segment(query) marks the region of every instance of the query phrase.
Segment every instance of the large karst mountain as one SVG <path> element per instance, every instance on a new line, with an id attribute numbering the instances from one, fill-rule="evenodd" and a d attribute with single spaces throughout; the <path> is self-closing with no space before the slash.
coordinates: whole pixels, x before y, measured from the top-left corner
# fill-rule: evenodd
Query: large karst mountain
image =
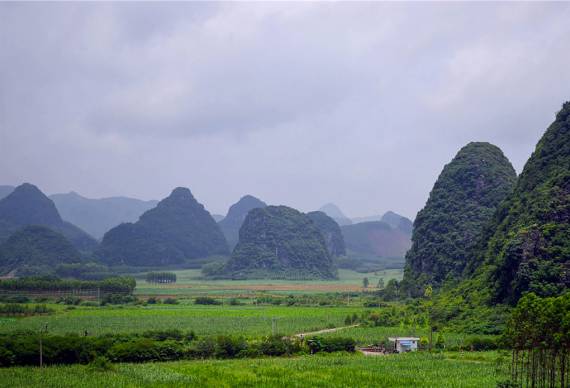
<path id="1" fill-rule="evenodd" d="M 78 250 L 61 234 L 44 226 L 30 225 L 22 228 L 11 235 L 4 243 L 0 244 L 0 273 L 9 273 L 14 271 L 16 275 L 29 274 L 34 274 L 39 275 L 51 273 L 57 265 L 65 263 L 77 263 L 81 261 L 81 256 Z"/>
<path id="2" fill-rule="evenodd" d="M 89 251 L 96 248 L 98 242 L 82 230 L 69 222 L 65 222 L 61 217 L 52 201 L 46 196 L 35 186 L 29 183 L 25 183 L 13 189 L 13 191 L 0 201 L 0 241 L 6 241 L 10 236 L 21 228 L 28 225 L 42 225 L 62 234 L 78 249 L 82 251 Z"/>
<path id="3" fill-rule="evenodd" d="M 100 248 L 97 253 L 101 260 L 111 265 L 151 266 L 188 264 L 199 259 L 214 255 L 225 255 L 229 254 L 227 243 L 219 227 L 204 206 L 196 201 L 189 189 L 180 187 L 173 190 L 169 196 L 158 203 L 156 207 L 144 213 L 136 223 L 124 223 L 112 229 L 104 235 Z"/>
<path id="4" fill-rule="evenodd" d="M 320 211 L 308 212 L 307 215 L 314 223 L 320 231 L 325 241 L 329 254 L 333 257 L 340 257 L 346 255 L 345 242 L 340 228 L 336 221 L 323 212 Z"/>
<path id="5" fill-rule="evenodd" d="M 250 278 L 324 279 L 331 279 L 336 277 L 336 271 L 321 232 L 308 216 L 294 209 L 284 206 L 270 206 L 263 208 L 256 208 L 249 212 L 239 232 L 239 241 L 232 254 L 231 258 L 217 275 L 221 277 L 227 277 L 239 279 Z"/>
<path id="6" fill-rule="evenodd" d="M 415 220 L 412 239 L 413 243 L 406 256 L 404 283 L 412 295 L 420 292 L 427 283 L 437 287 L 448 278 L 459 278 L 472 257 L 484 227 L 492 219 L 497 207 L 512 191 L 516 178 L 515 170 L 499 148 L 491 144 L 482 142 L 473 142 L 462 148 L 451 162 L 444 167 L 433 188 L 425 206 L 418 214 Z"/>
<path id="7" fill-rule="evenodd" d="M 101 239 L 106 232 L 112 228 L 124 222 L 135 222 L 146 211 L 156 206 L 159 201 L 144 201 L 132 198 L 122 197 L 115 197 L 96 199 L 86 198 L 74 192 L 63 194 L 56 194 L 49 196 L 55 204 L 62 218 L 78 226 L 96 238 Z"/>
<path id="8" fill-rule="evenodd" d="M 523 293 L 531 291 L 544 296 L 557 295 L 567 290 L 570 285 L 570 102 L 566 102 L 537 145 L 535 150 L 523 169 L 512 193 L 500 207 L 492 223 L 486 230 L 485 236 L 486 246 L 481 257 L 485 260 L 484 271 L 488 274 L 495 302 L 515 303 Z"/>
<path id="9" fill-rule="evenodd" d="M 239 238 L 239 230 L 250 210 L 257 208 L 263 208 L 267 206 L 266 203 L 251 195 L 246 195 L 230 207 L 226 216 L 218 223 L 226 239 L 231 250 L 237 245 Z"/>

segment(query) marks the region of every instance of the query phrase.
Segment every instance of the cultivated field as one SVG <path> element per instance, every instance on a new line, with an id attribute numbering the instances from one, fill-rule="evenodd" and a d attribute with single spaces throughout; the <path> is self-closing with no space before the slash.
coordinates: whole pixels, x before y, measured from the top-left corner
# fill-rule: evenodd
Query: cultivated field
<path id="1" fill-rule="evenodd" d="M 372 291 L 377 285 L 379 280 L 383 278 L 385 284 L 391 279 L 402 280 L 403 270 L 387 270 L 364 274 L 349 270 L 340 270 L 339 271 L 339 279 L 330 281 L 318 280 L 310 281 L 274 280 L 218 280 L 202 279 L 200 270 L 183 270 L 173 271 L 177 276 L 177 283 L 160 285 L 147 283 L 144 279 L 144 275 L 135 275 L 137 282 L 136 295 L 145 296 L 165 296 L 190 297 L 204 295 L 217 295 L 229 297 L 250 297 L 261 293 L 269 295 L 274 294 L 278 295 L 316 293 L 343 292 L 355 292 L 362 291 L 362 282 L 366 276 L 369 280 L 369 287 Z"/>
<path id="2" fill-rule="evenodd" d="M 27 367 L 0 369 L 0 386 L 7 387 L 192 387 L 266 387 L 270 386 L 289 387 L 346 387 L 350 386 L 369 387 L 496 387 L 495 366 L 496 352 L 436 355 L 425 353 L 372 357 L 344 354 L 305 356 L 290 358 L 190 361 L 138 364 L 118 364 L 113 371 L 98 372 L 81 365 L 48 367 L 43 369 Z"/>

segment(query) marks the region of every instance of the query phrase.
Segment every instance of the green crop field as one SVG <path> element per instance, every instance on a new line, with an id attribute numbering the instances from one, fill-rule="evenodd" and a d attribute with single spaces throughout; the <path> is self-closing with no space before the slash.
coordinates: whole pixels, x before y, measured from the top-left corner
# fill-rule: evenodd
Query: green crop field
<path id="1" fill-rule="evenodd" d="M 340 269 L 338 280 L 293 281 L 289 280 L 270 280 L 266 279 L 254 280 L 214 280 L 202 278 L 200 270 L 181 270 L 173 271 L 177 276 L 177 282 L 173 284 L 166 284 L 160 285 L 145 282 L 145 274 L 135 275 L 138 284 L 134 294 L 148 296 L 154 295 L 163 296 L 191 297 L 201 295 L 222 295 L 234 297 L 250 297 L 256 294 L 295 294 L 361 291 L 363 279 L 367 277 L 370 283 L 370 288 L 374 289 L 378 283 L 379 279 L 383 278 L 385 284 L 391 279 L 401 280 L 403 273 L 402 269 L 387 270 L 368 273 L 360 273 L 353 271 Z"/>
<path id="2" fill-rule="evenodd" d="M 107 307 L 86 307 L 80 306 L 70 310 L 60 308 L 54 315 L 17 318 L 0 317 L 0 332 L 23 330 L 38 330 L 47 324 L 50 333 L 61 334 L 72 332 L 82 333 L 86 330 L 91 334 L 126 332 L 135 332 L 154 329 L 169 329 L 194 330 L 198 335 L 221 334 L 241 334 L 247 336 L 271 335 L 272 319 L 276 319 L 277 329 L 282 334 L 290 334 L 344 325 L 344 320 L 347 315 L 362 312 L 363 308 L 353 307 L 326 307 L 272 306 L 206 306 L 187 304 L 178 305 L 121 306 Z"/>
<path id="3" fill-rule="evenodd" d="M 48 367 L 43 369 L 35 367 L 20 367 L 0 369 L 0 386 L 9 387 L 186 387 L 253 387 L 262 386 L 297 387 L 301 386 L 322 387 L 475 387 L 496 387 L 495 364 L 496 353 L 492 352 L 469 354 L 431 354 L 425 353 L 370 357 L 344 354 L 309 356 L 294 358 L 279 358 L 191 361 L 138 364 L 117 364 L 112 371 L 98 372 L 81 365 Z"/>

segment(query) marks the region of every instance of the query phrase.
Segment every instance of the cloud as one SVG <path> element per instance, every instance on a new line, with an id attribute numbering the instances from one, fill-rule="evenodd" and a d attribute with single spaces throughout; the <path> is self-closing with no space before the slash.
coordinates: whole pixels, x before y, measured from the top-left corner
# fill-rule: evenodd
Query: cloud
<path id="1" fill-rule="evenodd" d="M 188 185 L 210 209 L 223 213 L 241 194 L 252 193 L 271 203 L 283 203 L 309 210 L 331 201 L 337 202 L 348 214 L 363 215 L 394 209 L 411 216 L 422 206 L 437 175 L 462 145 L 473 140 L 491 141 L 503 148 L 519 170 L 560 105 L 568 96 L 570 53 L 568 46 L 570 5 L 562 3 L 78 3 L 24 4 L 2 3 L 0 13 L 0 163 L 11 168 L 0 171 L 1 183 L 36 182 L 48 192 L 72 190 L 94 196 L 123 194 L 158 199 L 176 185 Z"/>

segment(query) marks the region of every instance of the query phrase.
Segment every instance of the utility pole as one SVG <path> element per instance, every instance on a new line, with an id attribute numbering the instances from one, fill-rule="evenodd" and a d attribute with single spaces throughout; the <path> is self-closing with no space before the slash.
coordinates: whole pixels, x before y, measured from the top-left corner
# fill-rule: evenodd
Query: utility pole
<path id="1" fill-rule="evenodd" d="M 39 360 L 40 368 L 43 367 L 43 346 L 42 335 L 45 329 L 45 333 L 47 333 L 47 325 L 46 323 L 44 329 L 40 329 L 39 336 Z"/>

